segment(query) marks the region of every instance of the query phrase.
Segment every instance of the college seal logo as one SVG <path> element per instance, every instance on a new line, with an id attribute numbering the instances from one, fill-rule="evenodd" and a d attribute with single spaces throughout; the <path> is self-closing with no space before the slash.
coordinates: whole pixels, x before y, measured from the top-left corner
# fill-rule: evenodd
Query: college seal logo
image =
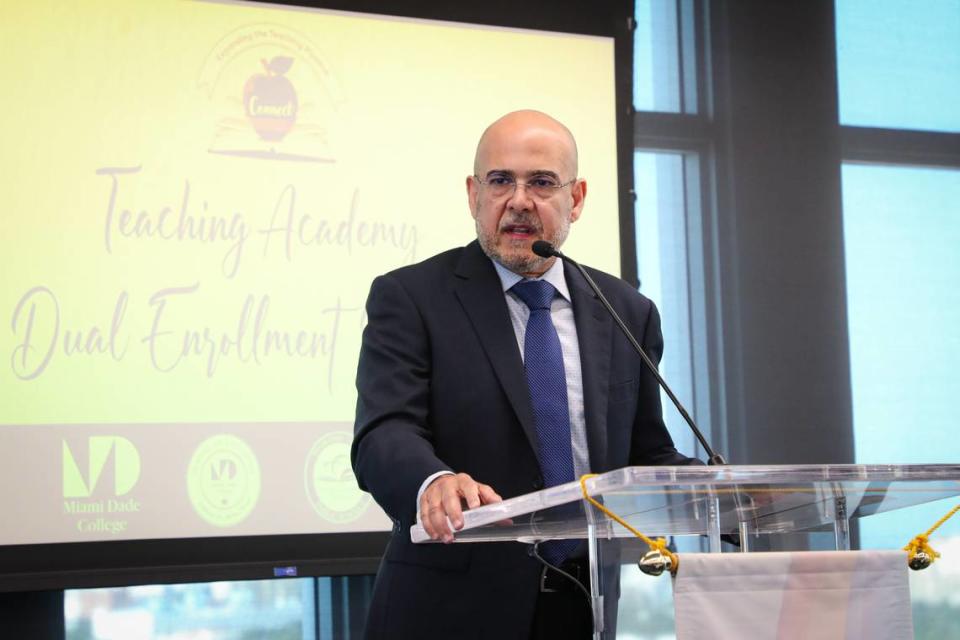
<path id="1" fill-rule="evenodd" d="M 188 468 L 187 481 L 189 498 L 197 514 L 210 524 L 220 527 L 234 526 L 244 520 L 254 508 L 259 498 L 261 486 L 260 468 L 254 453 L 244 441 L 232 435 L 222 434 L 204 440 L 193 454 Z"/>
<path id="2" fill-rule="evenodd" d="M 305 489 L 312 506 L 321 517 L 330 522 L 339 524 L 354 521 L 366 512 L 371 502 L 370 495 L 360 490 L 350 464 L 350 449 L 352 438 L 349 432 L 337 431 L 325 435 L 315 442 L 307 456 L 305 468 Z"/>

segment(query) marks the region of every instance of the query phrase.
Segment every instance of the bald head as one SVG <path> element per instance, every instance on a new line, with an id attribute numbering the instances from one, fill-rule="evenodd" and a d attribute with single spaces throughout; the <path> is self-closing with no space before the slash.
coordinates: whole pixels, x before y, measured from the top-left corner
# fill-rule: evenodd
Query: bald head
<path id="1" fill-rule="evenodd" d="M 555 146 L 554 152 L 558 154 L 567 172 L 563 179 L 568 180 L 577 176 L 578 166 L 577 146 L 574 137 L 567 127 L 552 117 L 542 112 L 531 110 L 521 110 L 506 114 L 487 127 L 479 140 L 474 161 L 474 174 L 479 175 L 491 168 L 488 161 L 493 151 L 510 145 L 527 144 L 532 140 L 539 140 L 541 144 Z"/>

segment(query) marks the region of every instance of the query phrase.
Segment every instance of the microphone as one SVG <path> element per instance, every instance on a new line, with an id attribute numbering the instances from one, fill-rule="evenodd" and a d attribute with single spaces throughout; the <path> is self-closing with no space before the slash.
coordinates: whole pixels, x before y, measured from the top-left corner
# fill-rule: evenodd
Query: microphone
<path id="1" fill-rule="evenodd" d="M 725 465 L 726 462 L 722 455 L 713 450 L 689 414 L 660 374 L 655 365 L 631 333 L 625 324 L 610 304 L 594 281 L 579 263 L 563 254 L 550 243 L 543 240 L 536 240 L 531 247 L 533 253 L 543 258 L 554 257 L 560 258 L 575 267 L 601 302 L 604 307 L 641 358 L 660 386 L 666 393 L 703 448 L 708 456 L 708 465 Z"/>

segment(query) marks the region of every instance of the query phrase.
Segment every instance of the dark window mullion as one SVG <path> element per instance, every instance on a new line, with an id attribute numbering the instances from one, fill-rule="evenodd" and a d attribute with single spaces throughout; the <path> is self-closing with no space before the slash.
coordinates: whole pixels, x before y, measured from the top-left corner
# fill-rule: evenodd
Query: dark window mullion
<path id="1" fill-rule="evenodd" d="M 953 133 L 847 126 L 842 126 L 841 131 L 842 158 L 846 161 L 941 167 L 960 167 L 960 133 Z"/>
<path id="2" fill-rule="evenodd" d="M 713 139 L 713 125 L 706 117 L 698 115 L 664 113 L 659 112 L 635 112 L 634 117 L 634 147 L 670 151 L 689 151 L 700 150 Z"/>

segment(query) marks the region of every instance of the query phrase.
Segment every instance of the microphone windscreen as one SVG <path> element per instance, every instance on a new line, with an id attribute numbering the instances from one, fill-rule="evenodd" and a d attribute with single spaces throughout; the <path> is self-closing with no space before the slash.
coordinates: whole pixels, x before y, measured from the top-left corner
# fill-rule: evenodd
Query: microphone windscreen
<path id="1" fill-rule="evenodd" d="M 537 255 L 544 258 L 556 255 L 556 252 L 552 244 L 543 240 L 536 240 L 531 247 L 532 251 Z"/>

